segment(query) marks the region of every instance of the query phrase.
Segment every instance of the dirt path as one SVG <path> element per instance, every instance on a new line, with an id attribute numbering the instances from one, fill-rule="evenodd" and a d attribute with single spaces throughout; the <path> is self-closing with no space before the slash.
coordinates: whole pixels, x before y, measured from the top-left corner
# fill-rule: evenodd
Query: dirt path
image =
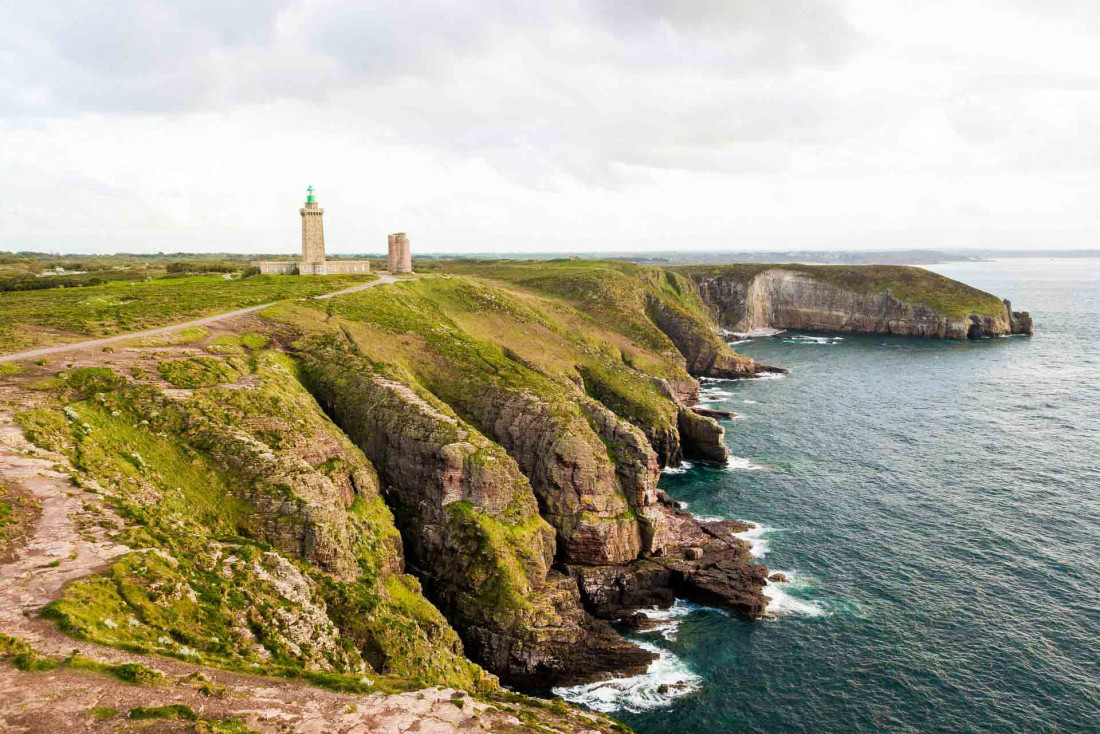
<path id="1" fill-rule="evenodd" d="M 11 406 L 27 407 L 25 394 L 11 387 L 0 388 L 0 474 L 5 481 L 21 485 L 39 502 L 41 511 L 29 540 L 12 561 L 0 566 L 0 631 L 24 639 L 42 651 L 60 652 L 73 649 L 73 642 L 36 618 L 36 611 L 57 597 L 64 584 L 104 568 L 115 558 L 130 550 L 105 538 L 105 529 L 96 523 L 103 519 L 118 522 L 111 509 L 100 501 L 101 496 L 83 492 L 72 484 L 69 474 L 59 470 L 67 464 L 65 457 L 41 450 L 29 443 L 14 420 Z"/>
<path id="2" fill-rule="evenodd" d="M 96 339 L 37 349 L 4 355 L 0 355 L 0 362 L 6 362 L 38 358 L 54 354 L 83 349 L 100 347 L 132 339 L 163 334 L 185 328 L 204 325 L 214 322 L 259 311 L 276 303 L 271 302 L 172 325 Z M 315 297 L 316 300 L 323 300 L 381 285 L 397 282 L 398 278 L 388 275 L 379 275 L 378 280 Z"/>

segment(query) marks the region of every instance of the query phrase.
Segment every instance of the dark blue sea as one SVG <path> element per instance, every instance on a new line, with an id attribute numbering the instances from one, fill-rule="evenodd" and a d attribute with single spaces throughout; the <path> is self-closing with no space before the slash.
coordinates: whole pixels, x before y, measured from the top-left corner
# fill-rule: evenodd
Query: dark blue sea
<path id="1" fill-rule="evenodd" d="M 696 467 L 662 477 L 662 486 L 697 515 L 746 519 L 759 525 L 748 537 L 763 563 L 790 576 L 790 583 L 768 585 L 775 617 L 761 621 L 743 620 L 717 611 L 678 603 L 660 630 L 636 638 L 663 655 L 647 676 L 600 688 L 571 689 L 569 697 L 618 716 L 642 734 L 744 732 L 1100 732 L 1100 260 L 1006 260 L 936 266 L 932 269 L 1003 297 L 1033 314 L 1036 336 L 961 342 L 807 334 L 736 344 L 741 353 L 791 370 L 788 376 L 751 381 L 703 383 L 710 405 L 741 414 L 726 424 L 726 440 L 735 459 L 726 469 Z"/>

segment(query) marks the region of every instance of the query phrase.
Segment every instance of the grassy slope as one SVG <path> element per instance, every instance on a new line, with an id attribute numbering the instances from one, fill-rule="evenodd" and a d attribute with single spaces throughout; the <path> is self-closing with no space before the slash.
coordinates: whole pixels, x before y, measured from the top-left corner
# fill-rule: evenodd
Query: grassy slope
<path id="1" fill-rule="evenodd" d="M 659 353 L 673 353 L 675 349 L 671 342 L 645 315 L 647 286 L 638 276 L 655 269 L 624 263 L 611 263 L 603 261 L 449 261 L 438 264 L 444 272 L 473 276 L 506 284 L 512 287 L 558 298 L 573 305 L 600 326 L 620 332 L 641 346 Z"/>
<path id="2" fill-rule="evenodd" d="M 241 280 L 225 280 L 219 274 L 132 282 L 113 282 L 91 287 L 0 293 L 0 352 L 13 352 L 42 346 L 163 326 L 221 312 L 284 299 L 316 296 L 369 280 L 376 276 L 328 276 L 321 278 L 290 276 L 256 276 Z"/>
<path id="3" fill-rule="evenodd" d="M 688 276 L 706 276 L 727 275 L 746 281 L 766 270 L 779 268 L 801 272 L 839 289 L 862 294 L 889 292 L 901 301 L 925 305 L 953 318 L 962 318 L 973 312 L 991 316 L 1003 315 L 1003 302 L 995 296 L 962 283 L 922 268 L 905 266 L 873 265 L 860 266 L 788 264 L 784 265 L 734 264 L 733 265 L 691 266 L 673 269 Z"/>
<path id="4" fill-rule="evenodd" d="M 686 356 L 688 368 L 699 371 L 751 361 L 734 353 L 716 333 L 716 323 L 690 280 L 672 270 L 621 262 L 556 260 L 552 261 L 452 261 L 435 264 L 437 268 L 446 272 L 479 277 L 498 284 L 557 299 L 572 306 L 599 328 L 615 331 L 635 344 L 682 366 Z M 658 375 L 676 381 L 684 370 L 678 369 Z"/>
<path id="5" fill-rule="evenodd" d="M 661 356 L 602 328 L 579 311 L 555 301 L 535 298 L 466 278 L 425 278 L 383 289 L 371 289 L 313 306 L 354 323 L 351 330 L 361 350 L 376 362 L 396 365 L 406 375 L 412 375 L 462 415 L 465 404 L 490 390 L 526 390 L 563 407 L 562 421 L 582 417 L 572 405 L 572 389 L 583 381 L 586 391 L 621 416 L 641 427 L 672 431 L 676 422 L 676 407 L 661 395 L 650 377 L 688 378 L 681 368 Z"/>
<path id="6" fill-rule="evenodd" d="M 342 458 L 330 458 L 313 467 L 298 465 L 302 481 L 316 483 L 324 473 L 338 478 L 350 471 L 373 472 L 365 458 L 333 427 L 293 375 L 295 365 L 283 355 L 267 352 L 251 355 L 256 390 L 199 389 L 189 401 L 171 400 L 102 368 L 62 372 L 54 387 L 58 407 L 31 410 L 17 417 L 31 441 L 69 456 L 79 483 L 90 491 L 104 490 L 127 525 L 117 537 L 136 551 L 120 558 L 105 574 L 74 582 L 45 612 L 70 633 L 95 642 L 229 668 L 302 677 L 340 690 L 370 690 L 358 670 L 364 658 L 384 663 L 385 677 L 370 673 L 374 686 L 393 689 L 437 683 L 475 690 L 483 684 L 482 671 L 461 657 L 459 639 L 440 614 L 422 597 L 417 580 L 393 571 L 397 533 L 389 510 L 366 480 L 355 483 L 358 493 L 351 508 L 352 552 L 359 565 L 359 579 L 344 582 L 291 555 L 290 560 L 314 585 L 312 604 L 324 606 L 339 629 L 340 648 L 329 652 L 295 648 L 274 619 L 309 612 L 283 596 L 269 579 L 280 567 L 259 537 L 253 509 L 240 498 L 250 494 L 291 490 L 234 456 L 228 460 L 217 450 L 244 430 L 276 454 L 303 442 L 316 445 L 319 435 L 341 446 Z"/>

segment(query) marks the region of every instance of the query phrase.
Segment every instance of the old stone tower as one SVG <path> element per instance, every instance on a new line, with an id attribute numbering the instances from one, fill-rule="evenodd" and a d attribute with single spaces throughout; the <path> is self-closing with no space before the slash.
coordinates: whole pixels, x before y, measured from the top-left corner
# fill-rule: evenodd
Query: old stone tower
<path id="1" fill-rule="evenodd" d="M 311 274 L 322 275 L 326 273 L 326 264 L 323 225 L 323 209 L 319 207 L 315 197 L 313 187 L 309 186 L 307 190 L 307 197 L 304 207 L 300 209 L 300 213 L 302 221 L 302 259 L 300 267 L 300 274 Z"/>
<path id="2" fill-rule="evenodd" d="M 412 273 L 411 254 L 409 242 L 406 233 L 402 232 L 388 235 L 388 269 L 391 274 L 406 273 Z"/>

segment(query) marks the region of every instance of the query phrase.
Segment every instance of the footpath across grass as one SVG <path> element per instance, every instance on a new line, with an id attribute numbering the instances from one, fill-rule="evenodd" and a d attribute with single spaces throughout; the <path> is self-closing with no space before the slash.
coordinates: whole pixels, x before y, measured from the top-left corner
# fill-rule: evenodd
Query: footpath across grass
<path id="1" fill-rule="evenodd" d="M 268 275 L 239 279 L 226 279 L 220 275 L 189 276 L 134 282 L 110 282 L 97 286 L 0 293 L 0 354 L 159 327 L 218 313 L 279 300 L 317 296 L 373 280 L 375 275 L 332 275 L 321 277 Z"/>

